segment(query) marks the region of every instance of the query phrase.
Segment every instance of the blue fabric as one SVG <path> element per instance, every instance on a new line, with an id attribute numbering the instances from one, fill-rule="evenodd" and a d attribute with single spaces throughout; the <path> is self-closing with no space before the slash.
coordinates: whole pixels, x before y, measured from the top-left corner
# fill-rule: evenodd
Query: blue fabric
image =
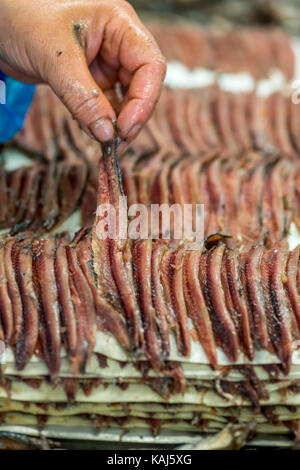
<path id="1" fill-rule="evenodd" d="M 0 83 L 0 143 L 8 141 L 22 128 L 26 113 L 31 103 L 34 93 L 35 87 L 34 85 L 24 84 L 5 75 L 0 71 L 0 79 L 3 83 Z M 5 104 L 1 104 L 3 100 L 5 96 Z"/>

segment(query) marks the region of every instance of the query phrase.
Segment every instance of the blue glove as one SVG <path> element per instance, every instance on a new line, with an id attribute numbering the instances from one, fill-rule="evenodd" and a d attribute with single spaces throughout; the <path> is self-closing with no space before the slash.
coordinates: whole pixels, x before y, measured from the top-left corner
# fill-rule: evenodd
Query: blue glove
<path id="1" fill-rule="evenodd" d="M 25 84 L 15 80 L 5 75 L 0 70 L 0 143 L 8 141 L 22 128 L 26 113 L 31 103 L 34 94 L 35 86 L 33 85 Z"/>

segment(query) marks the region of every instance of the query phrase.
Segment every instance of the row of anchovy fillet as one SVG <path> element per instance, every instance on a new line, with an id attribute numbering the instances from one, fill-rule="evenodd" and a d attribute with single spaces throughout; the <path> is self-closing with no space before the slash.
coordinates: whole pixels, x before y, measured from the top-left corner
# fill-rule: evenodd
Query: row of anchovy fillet
<path id="1" fill-rule="evenodd" d="M 175 335 L 177 346 L 182 355 L 189 357 L 192 339 L 201 343 L 212 366 L 218 367 L 216 348 L 221 348 L 233 364 L 241 352 L 253 360 L 255 350 L 263 349 L 277 355 L 287 372 L 290 366 L 294 340 L 298 340 L 300 323 L 299 248 L 289 251 L 285 238 L 293 222 L 300 228 L 300 142 L 298 132 L 300 121 L 299 107 L 277 92 L 262 100 L 254 93 L 226 93 L 215 85 L 201 90 L 165 90 L 150 122 L 120 160 L 124 188 L 129 204 L 140 202 L 148 206 L 154 203 L 205 203 L 205 240 L 198 250 L 188 251 L 184 242 L 157 240 L 100 240 L 96 234 L 97 219 L 94 214 L 97 204 L 108 202 L 116 207 L 121 192 L 114 154 L 106 148 L 99 163 L 99 148 L 82 133 L 51 92 L 45 86 L 39 89 L 23 129 L 13 142 L 35 158 L 29 166 L 13 171 L 1 167 L 1 199 L 7 202 L 1 206 L 0 219 L 1 227 L 11 229 L 11 233 L 2 237 L 0 249 L 0 338 L 13 348 L 18 370 L 23 369 L 34 353 L 43 355 L 53 380 L 59 375 L 61 349 L 63 344 L 76 373 L 82 372 L 95 346 L 97 328 L 113 334 L 122 346 L 137 358 L 145 357 L 155 370 L 167 370 L 170 351 L 170 333 Z M 84 227 L 71 241 L 68 234 L 38 236 L 64 221 L 78 207 L 81 212 Z M 282 54 L 270 54 L 270 64 L 278 64 L 290 77 L 291 57 L 287 53 L 285 67 Z M 273 52 L 284 38 L 274 33 L 269 38 Z M 96 170 L 99 164 L 99 179 Z"/>

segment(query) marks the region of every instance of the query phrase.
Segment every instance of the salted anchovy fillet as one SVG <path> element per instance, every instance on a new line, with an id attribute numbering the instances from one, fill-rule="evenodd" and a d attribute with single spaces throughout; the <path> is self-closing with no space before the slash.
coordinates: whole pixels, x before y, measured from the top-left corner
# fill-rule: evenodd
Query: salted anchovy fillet
<path id="1" fill-rule="evenodd" d="M 93 296 L 86 279 L 80 267 L 79 261 L 76 254 L 76 251 L 69 246 L 66 246 L 66 253 L 69 269 L 69 276 L 71 279 L 71 293 L 77 316 L 77 337 L 76 354 L 79 358 L 79 369 L 84 371 L 86 363 L 93 351 L 95 344 L 95 337 L 96 325 L 95 316 L 96 314 Z"/>
<path id="2" fill-rule="evenodd" d="M 160 346 L 155 318 L 155 310 L 152 304 L 151 285 L 151 265 L 152 243 L 151 238 L 146 240 L 142 240 L 136 243 L 133 248 L 133 264 L 135 267 L 135 280 L 137 288 L 138 297 L 142 318 L 145 338 L 146 342 L 147 354 L 155 369 L 159 370 L 163 366 L 160 357 Z"/>
<path id="3" fill-rule="evenodd" d="M 185 106 L 184 99 L 184 95 L 182 91 L 176 94 L 171 92 L 167 94 L 167 111 L 169 118 L 169 122 L 171 130 L 175 139 L 176 144 L 182 149 L 183 153 L 196 154 L 197 150 L 194 145 L 192 139 L 190 139 L 187 130 L 186 122 L 184 118 L 185 113 L 184 110 Z"/>
<path id="4" fill-rule="evenodd" d="M 34 266 L 34 274 L 35 282 L 38 287 L 38 296 L 41 313 L 41 317 L 40 332 L 42 343 L 44 357 L 49 369 L 52 379 L 55 380 L 58 376 L 60 368 L 60 352 L 61 346 L 60 315 L 58 297 L 55 274 L 55 257 L 56 245 L 54 237 L 49 239 L 41 240 L 34 242 L 33 246 Z"/>
<path id="5" fill-rule="evenodd" d="M 211 212 L 209 221 L 208 234 L 219 232 L 224 232 L 224 221 L 225 199 L 221 184 L 221 161 L 216 158 L 210 163 L 209 163 L 206 171 L 207 187 L 210 199 L 210 204 Z"/>
<path id="6" fill-rule="evenodd" d="M 7 218 L 6 223 L 1 224 L 1 226 L 5 226 L 10 227 L 13 225 L 16 212 L 20 203 L 21 191 L 21 187 L 24 174 L 26 172 L 26 168 L 22 167 L 8 173 L 7 177 L 8 181 L 7 214 Z"/>
<path id="7" fill-rule="evenodd" d="M 265 297 L 267 316 L 268 329 L 271 341 L 283 364 L 283 367 L 288 371 L 290 366 L 292 350 L 292 322 L 290 305 L 286 296 L 286 292 L 284 286 L 287 257 L 287 253 L 280 244 L 272 250 L 268 251 L 263 255 L 262 264 L 262 283 Z"/>
<path id="8" fill-rule="evenodd" d="M 221 178 L 222 190 L 224 197 L 223 204 L 226 210 L 224 212 L 222 224 L 226 229 L 227 233 L 231 234 L 234 240 L 238 240 L 241 235 L 239 207 L 240 209 L 240 195 L 243 181 L 245 176 L 243 166 L 244 161 L 236 160 L 238 161 L 227 163 L 229 162 L 224 162 L 225 170 L 224 178 Z"/>
<path id="9" fill-rule="evenodd" d="M 230 257 L 230 253 L 224 253 L 222 262 L 221 273 L 221 280 L 225 298 L 225 303 L 239 337 L 239 341 L 243 349 L 250 358 L 253 357 L 253 349 L 251 353 L 251 342 L 249 322 L 247 311 L 243 311 L 244 304 L 241 309 L 241 307 L 232 296 L 233 293 L 237 294 L 236 289 L 234 292 L 234 283 L 238 284 L 238 274 L 235 270 L 233 265 L 234 261 Z M 241 283 L 238 289 L 242 288 Z"/>
<path id="10" fill-rule="evenodd" d="M 249 304 L 251 328 L 252 333 L 256 347 L 261 347 L 267 349 L 272 350 L 270 339 L 268 334 L 266 310 L 261 275 L 261 264 L 264 251 L 263 247 L 258 247 L 252 248 L 244 253 L 242 252 L 239 256 L 242 269 L 242 273 L 243 291 L 245 295 L 246 302 Z"/>
<path id="11" fill-rule="evenodd" d="M 199 110 L 199 105 L 198 100 L 195 99 L 195 94 L 191 91 L 186 94 L 186 102 L 185 107 L 187 127 L 191 138 L 194 140 L 197 151 L 204 152 L 208 150 L 208 145 L 204 142 L 203 135 L 199 132 L 199 128 L 194 124 L 197 123 Z"/>
<path id="12" fill-rule="evenodd" d="M 199 266 L 201 253 L 197 251 L 192 250 L 186 254 L 184 265 L 185 270 L 184 277 L 184 293 L 188 314 L 191 318 L 209 360 L 213 367 L 217 368 L 218 362 L 216 352 L 216 348 L 215 339 L 213 334 L 213 330 L 209 314 L 199 280 Z"/>
<path id="13" fill-rule="evenodd" d="M 215 327 L 218 332 L 219 340 L 221 339 L 224 350 L 228 357 L 232 362 L 236 361 L 240 350 L 237 332 L 226 306 L 224 291 L 220 289 L 221 283 L 221 269 L 223 254 L 224 256 L 225 245 L 221 245 L 207 254 L 206 273 L 207 296 L 208 295 L 211 307 L 211 312 L 215 320 Z"/>
<path id="14" fill-rule="evenodd" d="M 180 334 L 179 326 L 174 309 L 172 298 L 171 280 L 170 273 L 170 266 L 173 255 L 173 250 L 168 249 L 163 253 L 160 265 L 160 278 L 163 291 L 163 301 L 166 308 L 166 319 L 169 329 L 174 331 L 176 340 L 177 348 L 181 351 L 182 345 Z"/>
<path id="15" fill-rule="evenodd" d="M 96 277 L 97 288 L 101 296 L 110 303 L 121 313 L 123 313 L 123 308 L 118 293 L 117 287 L 114 280 L 110 260 L 110 246 L 108 238 L 104 239 L 99 239 L 98 226 L 100 217 L 96 217 L 96 218 L 92 232 L 91 246 L 93 266 Z M 99 163 L 99 186 L 102 190 L 98 192 L 98 207 L 109 203 L 109 196 L 107 178 L 102 157 Z M 101 283 L 98 281 L 101 277 Z"/>
<path id="16" fill-rule="evenodd" d="M 141 313 L 137 301 L 133 282 L 130 250 L 127 250 L 128 239 L 109 238 L 108 247 L 109 255 L 113 277 L 119 292 L 120 297 L 130 325 L 135 345 L 142 350 L 144 347 L 144 334 L 142 326 Z M 105 146 L 103 149 L 103 157 L 104 169 L 107 174 L 108 192 L 108 202 L 115 208 L 116 220 L 120 221 L 119 212 L 119 199 L 121 196 L 119 181 L 116 169 L 116 164 L 113 153 L 113 146 Z M 126 252 L 129 258 L 126 260 Z"/>
<path id="17" fill-rule="evenodd" d="M 188 330 L 188 325 L 187 321 L 188 319 L 186 306 L 184 298 L 183 287 L 184 280 L 183 275 L 184 252 L 182 248 L 178 248 L 177 250 L 174 250 L 169 266 L 169 270 L 171 294 L 171 299 L 173 307 L 177 320 L 179 326 L 179 330 L 181 346 L 181 350 L 182 354 L 188 357 L 190 354 L 190 336 Z"/>
<path id="18" fill-rule="evenodd" d="M 298 288 L 297 279 L 299 268 L 300 247 L 298 246 L 291 252 L 290 252 L 287 264 L 286 273 L 286 284 L 290 301 L 298 324 L 298 329 L 300 326 L 300 292 Z"/>
<path id="19" fill-rule="evenodd" d="M 14 218 L 14 224 L 11 230 L 12 234 L 14 234 L 25 231 L 30 226 L 33 221 L 32 218 L 37 208 L 39 186 L 41 174 L 40 175 L 41 170 L 40 166 L 34 166 L 25 169 L 21 190 L 19 204 L 16 214 Z"/>
<path id="20" fill-rule="evenodd" d="M 244 287 L 242 283 L 242 276 L 241 269 L 238 258 L 238 253 L 234 251 L 228 251 L 225 256 L 225 276 L 226 274 L 233 307 L 238 314 L 240 325 L 240 334 L 246 353 L 251 361 L 254 356 L 254 350 L 253 339 L 251 335 L 251 329 L 250 310 L 248 307 L 244 291 Z"/>
<path id="21" fill-rule="evenodd" d="M 62 219 L 66 219 L 77 207 L 85 187 L 87 175 L 87 166 L 83 162 L 72 164 L 65 162 L 61 171 L 59 190 L 60 200 L 60 210 Z"/>
<path id="22" fill-rule="evenodd" d="M 70 241 L 61 237 L 57 238 L 54 264 L 55 274 L 55 280 L 57 288 L 57 293 L 60 309 L 60 313 L 61 323 L 65 333 L 61 336 L 70 360 L 74 359 L 76 355 L 77 335 L 77 326 L 76 313 L 71 294 L 68 263 L 65 245 Z"/>
<path id="23" fill-rule="evenodd" d="M 60 210 L 59 206 L 58 195 L 60 179 L 60 176 L 62 168 L 62 164 L 56 164 L 52 161 L 45 175 L 41 190 L 42 220 L 42 224 L 44 228 L 50 229 L 54 226 L 58 219 L 60 214 Z"/>
<path id="24" fill-rule="evenodd" d="M 0 245 L 0 310 L 1 322 L 3 330 L 3 334 L 2 341 L 5 333 L 6 344 L 14 344 L 17 336 L 18 336 L 21 325 L 21 319 L 18 315 L 14 315 L 13 307 L 11 299 L 9 295 L 8 284 L 5 267 L 5 243 L 2 241 Z"/>
<path id="25" fill-rule="evenodd" d="M 9 282 L 12 289 L 9 291 L 17 302 L 17 306 L 22 308 L 22 326 L 16 341 L 15 354 L 16 365 L 17 369 L 22 370 L 31 358 L 37 346 L 39 323 L 41 321 L 40 308 L 34 284 L 34 271 L 32 249 L 32 243 L 29 239 L 22 242 L 16 243 L 12 246 L 11 253 L 12 263 L 15 273 L 10 273 L 11 277 Z M 18 303 L 21 298 L 21 305 Z"/>
<path id="26" fill-rule="evenodd" d="M 155 313 L 157 316 L 157 326 L 160 333 L 162 346 L 162 351 L 164 356 L 167 357 L 170 352 L 170 344 L 168 330 L 168 309 L 166 303 L 165 303 L 163 287 L 161 280 L 161 272 L 160 274 L 162 259 L 163 255 L 166 249 L 167 249 L 165 245 L 158 242 L 158 244 L 154 245 L 152 250 L 151 259 L 151 288 L 152 302 L 155 309 Z"/>
<path id="27" fill-rule="evenodd" d="M 251 143 L 250 130 L 247 125 L 246 106 L 246 95 L 239 93 L 235 94 L 231 93 L 229 105 L 231 114 L 231 127 L 236 140 L 238 141 L 238 146 L 245 150 L 249 150 L 251 147 Z"/>
<path id="28" fill-rule="evenodd" d="M 3 257 L 3 265 L 4 269 L 3 278 L 4 274 L 7 281 L 7 289 L 10 300 L 11 301 L 13 318 L 14 338 L 14 344 L 17 342 L 23 330 L 23 311 L 22 302 L 19 289 L 15 275 L 15 266 L 13 262 L 12 256 L 12 252 L 14 245 L 17 242 L 14 240 L 10 240 L 6 241 L 3 241 L 1 247 L 1 254 L 4 250 Z"/>
<path id="29" fill-rule="evenodd" d="M 215 89 L 215 95 L 212 100 L 212 115 L 215 121 L 216 125 L 217 132 L 219 133 L 220 139 L 222 143 L 221 150 L 224 155 L 228 154 L 228 152 L 236 153 L 237 147 L 230 124 L 230 116 L 229 95 L 223 92 L 218 88 Z"/>
<path id="30" fill-rule="evenodd" d="M 77 257 L 84 275 L 92 292 L 96 311 L 96 326 L 115 335 L 120 344 L 124 347 L 125 350 L 130 350 L 130 340 L 124 320 L 118 312 L 102 298 L 95 284 L 95 273 L 93 267 L 89 237 L 79 243 L 78 248 L 76 248 L 77 253 Z"/>

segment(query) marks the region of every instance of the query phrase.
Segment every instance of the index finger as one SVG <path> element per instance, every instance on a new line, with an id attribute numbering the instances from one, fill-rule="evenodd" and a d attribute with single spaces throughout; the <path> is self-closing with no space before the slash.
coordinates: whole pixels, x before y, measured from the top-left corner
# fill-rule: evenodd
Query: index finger
<path id="1" fill-rule="evenodd" d="M 150 117 L 156 103 L 159 97 L 166 71 L 166 63 L 164 58 L 151 34 L 142 26 L 133 24 L 127 27 L 121 41 L 119 57 L 121 65 L 132 77 L 125 101 L 117 120 L 117 124 L 120 131 L 121 137 L 131 139 L 136 136 L 139 131 Z"/>

